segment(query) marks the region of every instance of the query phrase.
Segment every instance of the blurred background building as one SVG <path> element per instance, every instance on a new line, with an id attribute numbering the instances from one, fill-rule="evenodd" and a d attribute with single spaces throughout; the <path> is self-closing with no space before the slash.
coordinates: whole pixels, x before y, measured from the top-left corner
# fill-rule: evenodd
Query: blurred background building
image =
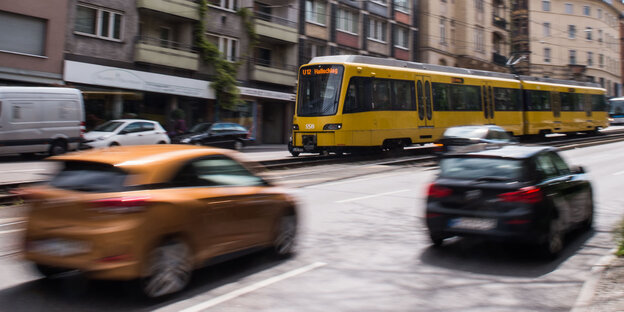
<path id="1" fill-rule="evenodd" d="M 108 119 L 135 116 L 159 121 L 166 127 L 170 125 L 171 112 L 180 109 L 189 125 L 202 121 L 224 120 L 236 122 L 248 127 L 258 143 L 287 143 L 294 109 L 297 68 L 317 55 L 358 54 L 419 62 L 505 72 L 512 70 L 505 64 L 510 57 L 522 59 L 515 67 L 518 73 L 547 77 L 599 82 L 608 90 L 610 96 L 621 95 L 621 9 L 621 3 L 607 0 L 439 0 L 431 1 L 405 0 L 207 0 L 205 14 L 200 8 L 201 0 L 47 0 L 8 0 L 0 2 L 0 85 L 66 85 L 79 88 L 84 92 L 88 128 Z M 205 59 L 199 40 L 202 36 L 221 52 L 222 59 L 236 65 L 234 76 L 242 102 L 226 108 L 218 102 L 212 85 L 223 74 L 215 63 Z"/>

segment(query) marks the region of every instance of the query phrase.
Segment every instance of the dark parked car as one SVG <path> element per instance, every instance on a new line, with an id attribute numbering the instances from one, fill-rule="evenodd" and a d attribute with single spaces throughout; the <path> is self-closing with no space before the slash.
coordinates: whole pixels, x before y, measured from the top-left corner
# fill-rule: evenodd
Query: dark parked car
<path id="1" fill-rule="evenodd" d="M 440 139 L 436 143 L 439 145 L 434 149 L 438 154 L 450 152 L 460 152 L 476 148 L 480 149 L 474 145 L 488 145 L 517 144 L 517 140 L 504 129 L 502 127 L 494 125 L 480 125 L 478 126 L 459 126 L 447 128 Z"/>
<path id="2" fill-rule="evenodd" d="M 239 150 L 252 141 L 250 137 L 250 131 L 244 127 L 235 123 L 218 122 L 216 123 L 200 123 L 195 125 L 186 133 L 172 138 L 172 143 L 217 146 Z"/>
<path id="3" fill-rule="evenodd" d="M 442 245 L 444 239 L 454 236 L 472 236 L 537 243 L 548 256 L 555 256 L 563 247 L 564 237 L 566 232 L 576 227 L 591 228 L 593 219 L 593 208 L 592 187 L 582 167 L 569 167 L 553 147 L 535 146 L 506 145 L 496 149 L 490 149 L 460 154 L 447 154 L 441 157 L 439 176 L 428 187 L 426 213 L 426 222 L 432 242 L 436 246 Z"/>

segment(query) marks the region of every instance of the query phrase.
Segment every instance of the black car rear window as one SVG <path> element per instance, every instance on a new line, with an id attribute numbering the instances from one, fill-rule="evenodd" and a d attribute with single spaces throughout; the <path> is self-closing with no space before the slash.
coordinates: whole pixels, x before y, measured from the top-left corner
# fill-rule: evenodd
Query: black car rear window
<path id="1" fill-rule="evenodd" d="M 124 182 L 128 174 L 124 171 L 111 165 L 98 163 L 70 161 L 72 162 L 64 162 L 62 170 L 55 175 L 51 181 L 51 185 L 57 188 L 85 192 L 115 192 L 124 190 Z"/>
<path id="2" fill-rule="evenodd" d="M 440 177 L 445 178 L 460 179 L 475 180 L 479 179 L 483 180 L 502 181 L 520 181 L 523 177 L 523 161 L 515 159 L 478 157 L 451 157 L 440 160 Z"/>

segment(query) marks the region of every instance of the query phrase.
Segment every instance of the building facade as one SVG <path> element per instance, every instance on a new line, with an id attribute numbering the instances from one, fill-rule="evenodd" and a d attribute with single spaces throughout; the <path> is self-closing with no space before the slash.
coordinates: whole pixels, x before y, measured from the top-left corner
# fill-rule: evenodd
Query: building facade
<path id="1" fill-rule="evenodd" d="M 513 44 L 513 52 L 526 58 L 518 65 L 519 73 L 542 77 L 598 82 L 606 90 L 609 97 L 621 95 L 621 76 L 622 70 L 620 48 L 620 11 L 609 1 L 591 0 L 517 0 L 513 9 L 514 37 Z"/>
<path id="2" fill-rule="evenodd" d="M 62 85 L 63 55 L 65 38 L 64 30 L 68 21 L 67 12 L 68 0 L 52 0 L 43 2 L 35 0 L 26 0 L 22 1 L 0 1 L 0 85 Z"/>
<path id="3" fill-rule="evenodd" d="M 344 0 L 333 1 L 317 0 L 300 0 L 299 5 L 304 9 L 300 10 L 299 21 L 299 65 L 304 64 L 315 56 L 348 54 L 367 55 L 413 61 L 418 61 L 418 55 L 414 48 L 415 40 L 418 30 L 416 23 L 417 19 L 417 6 L 411 0 L 378 0 L 366 1 Z"/>
<path id="4" fill-rule="evenodd" d="M 510 53 L 510 20 L 511 16 L 510 1 L 506 0 L 494 0 L 490 1 L 478 0 L 441 0 L 437 1 L 419 1 L 419 23 L 420 35 L 417 41 L 420 57 L 419 61 L 425 63 L 494 71 L 506 72 L 510 69 L 505 65 Z"/>

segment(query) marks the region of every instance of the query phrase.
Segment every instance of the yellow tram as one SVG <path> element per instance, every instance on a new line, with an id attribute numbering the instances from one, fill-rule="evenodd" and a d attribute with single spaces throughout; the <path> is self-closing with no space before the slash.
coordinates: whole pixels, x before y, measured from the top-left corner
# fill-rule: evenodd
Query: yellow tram
<path id="1" fill-rule="evenodd" d="M 496 124 L 515 136 L 538 135 L 558 133 L 593 132 L 608 126 L 604 89 L 593 83 L 530 77 L 510 74 L 352 55 L 317 57 L 300 68 L 295 113 L 293 120 L 292 144 L 294 152 L 351 152 L 358 149 L 393 149 L 415 144 L 422 144 L 436 141 L 447 127 L 462 125 Z"/>

